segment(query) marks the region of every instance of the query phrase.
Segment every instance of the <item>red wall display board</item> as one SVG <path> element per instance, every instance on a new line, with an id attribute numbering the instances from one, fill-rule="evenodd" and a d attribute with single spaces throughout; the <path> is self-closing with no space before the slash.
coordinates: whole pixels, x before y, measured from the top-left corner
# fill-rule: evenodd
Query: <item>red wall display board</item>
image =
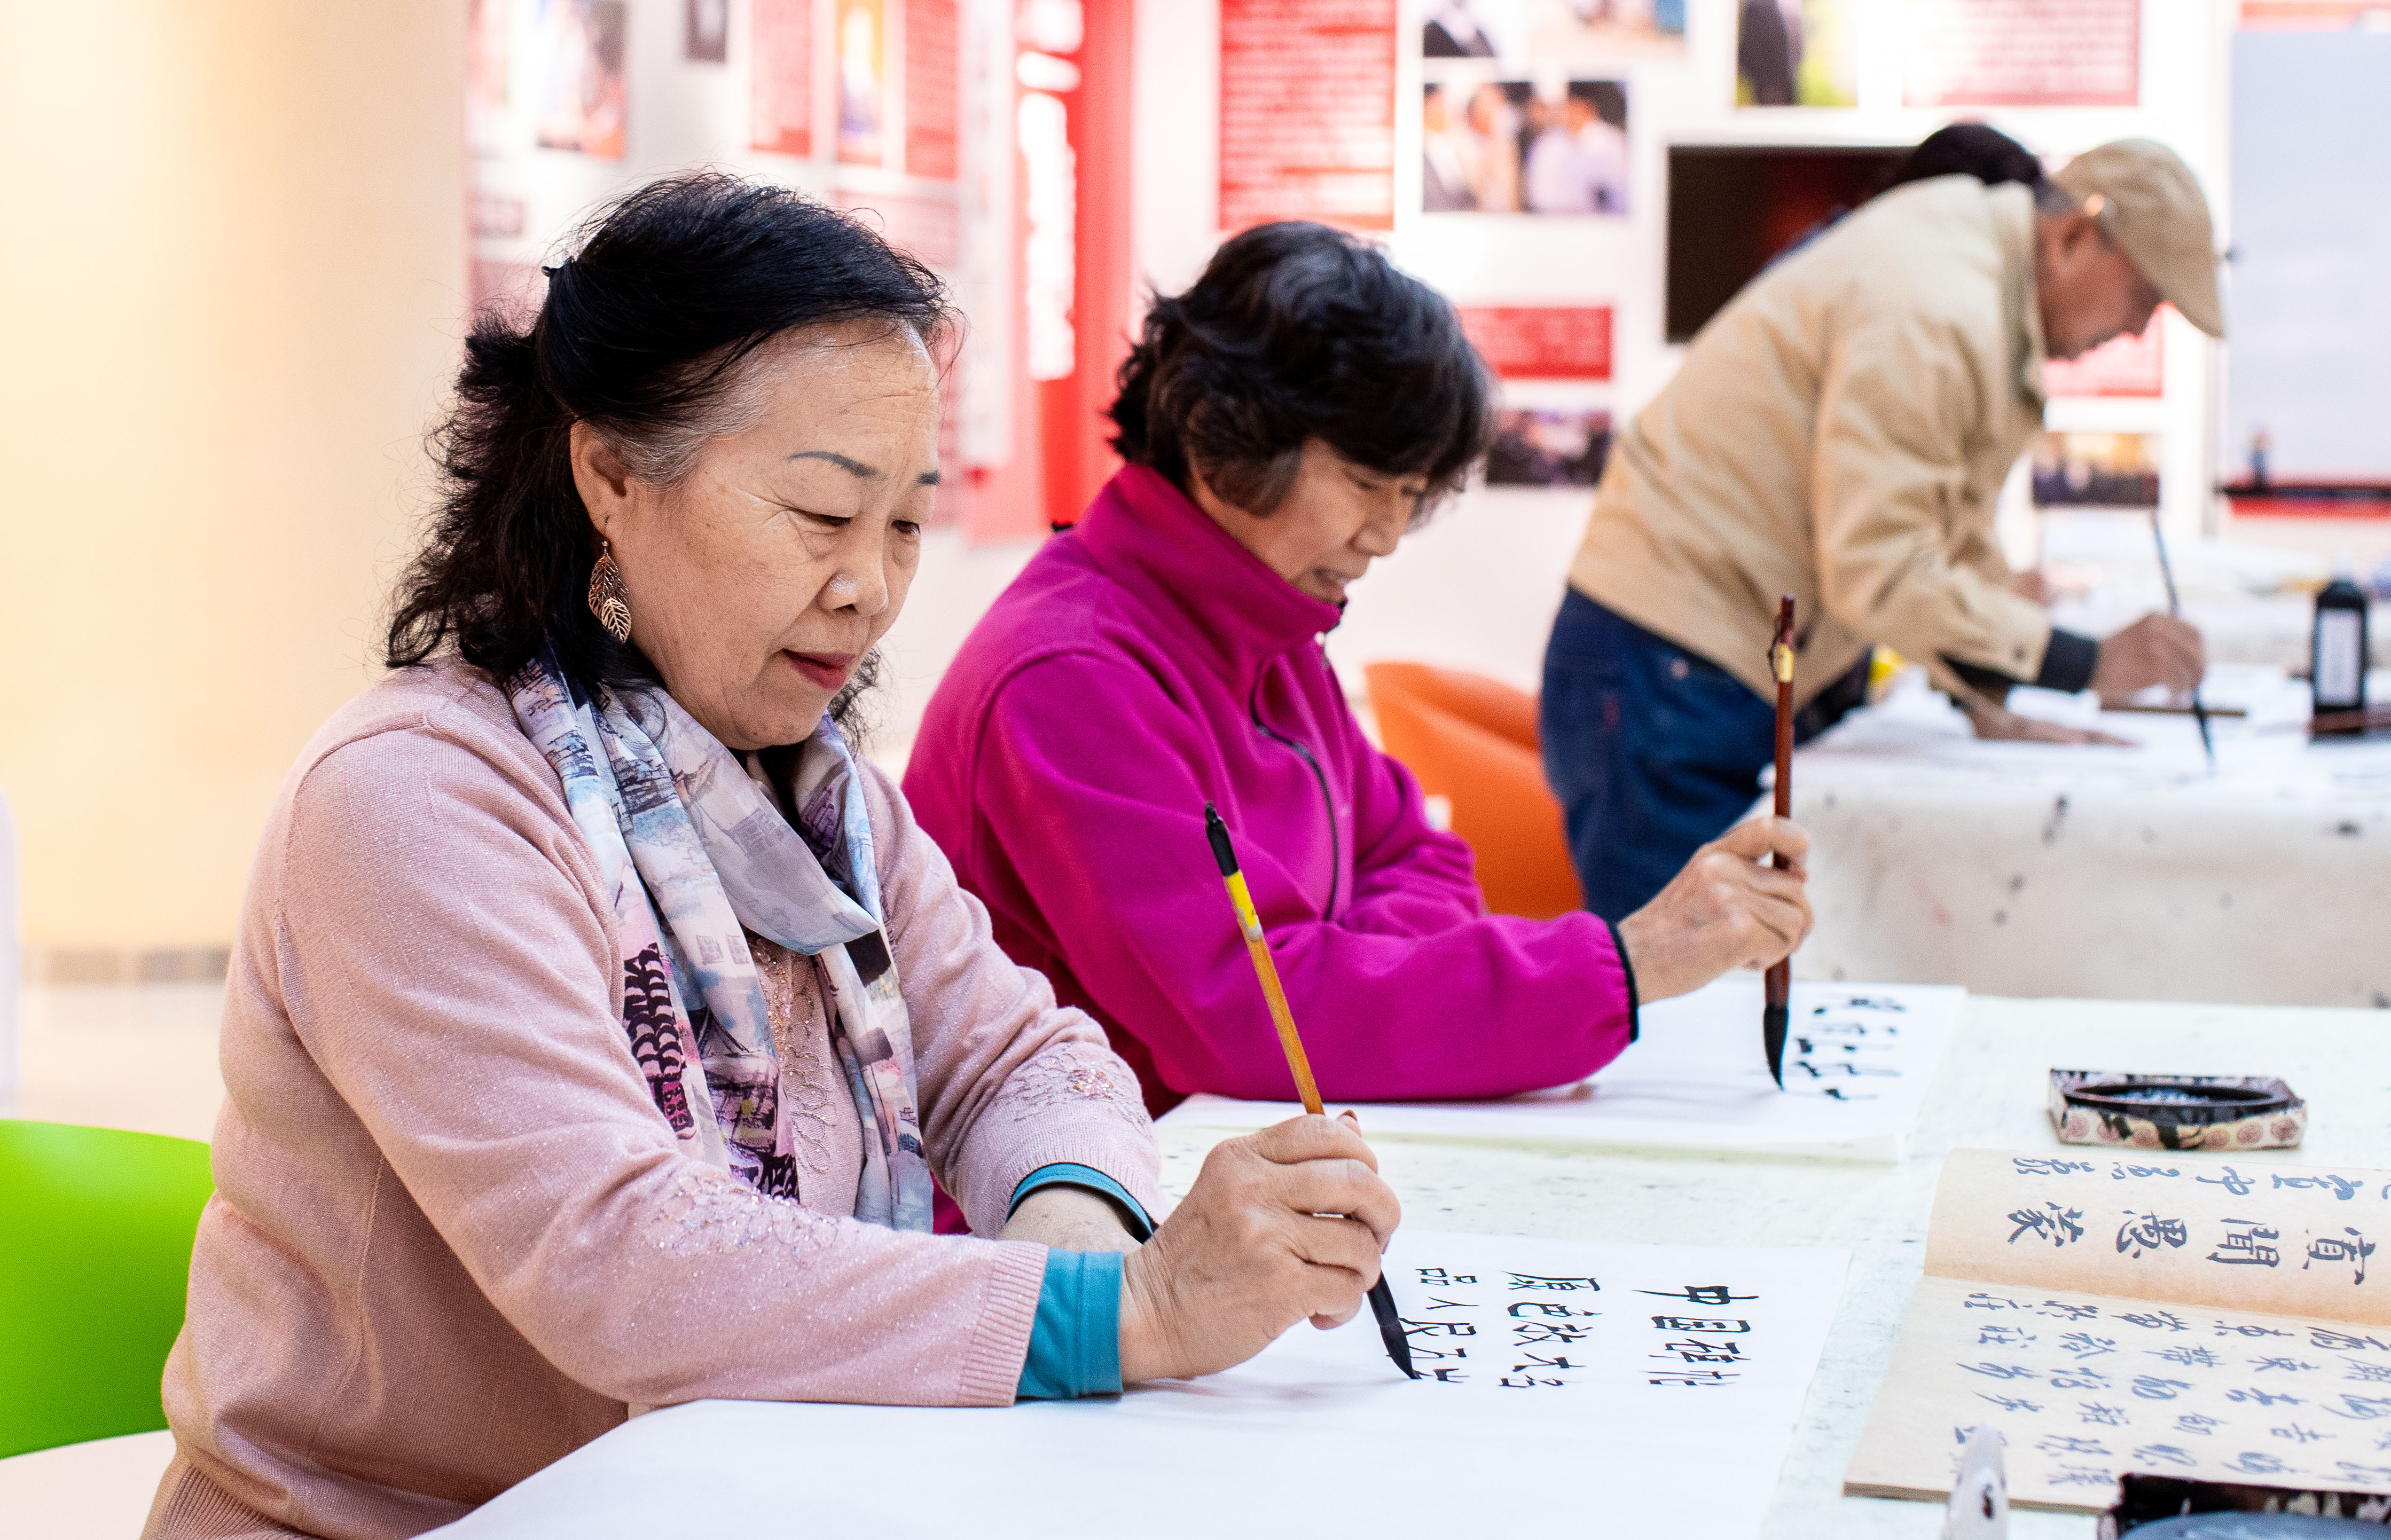
<path id="1" fill-rule="evenodd" d="M 2028 106 L 2133 106 L 2138 104 L 2140 0 L 1906 0 L 1903 96 L 1908 107 Z"/>
<path id="2" fill-rule="evenodd" d="M 1607 305 L 1512 306 L 1458 306 L 1465 331 L 1499 378 L 1609 382 L 1613 372 L 1611 356 L 1613 309 Z"/>
<path id="3" fill-rule="evenodd" d="M 2288 29 L 2346 30 L 2358 24 L 2366 13 L 2383 9 L 2383 0 L 2241 0 L 2238 22 L 2242 29 Z"/>
<path id="4" fill-rule="evenodd" d="M 2044 362 L 2046 394 L 2052 397 L 2160 397 L 2163 393 L 2163 336 L 2166 311 L 2163 309 L 2139 336 L 2120 336 L 2074 361 L 2049 359 Z"/>
<path id="5" fill-rule="evenodd" d="M 905 136 L 904 169 L 915 175 L 951 181 L 959 176 L 960 76 L 959 0 L 907 0 L 904 9 Z"/>
<path id="6" fill-rule="evenodd" d="M 1221 89 L 1220 227 L 1231 231 L 1278 219 L 1314 219 L 1363 230 L 1391 231 L 1394 222 L 1395 91 L 1398 7 L 1395 0 L 1221 0 Z"/>
<path id="7" fill-rule="evenodd" d="M 811 155 L 812 0 L 752 0 L 751 149 L 799 156 Z"/>

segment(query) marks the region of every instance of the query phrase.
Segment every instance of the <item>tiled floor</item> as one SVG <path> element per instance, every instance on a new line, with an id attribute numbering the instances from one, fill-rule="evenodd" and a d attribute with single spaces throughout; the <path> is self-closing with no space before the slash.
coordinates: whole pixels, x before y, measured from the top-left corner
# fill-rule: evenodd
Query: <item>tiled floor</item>
<path id="1" fill-rule="evenodd" d="M 30 1119 L 111 1126 L 206 1140 L 224 1095 L 215 1053 L 223 989 L 216 985 L 35 987 L 22 991 L 19 1019 L 20 1087 L 18 1115 Z M 171 1434 L 157 1431 L 0 1459 L 0 1527 L 12 1534 L 130 1540 L 138 1534 L 161 1474 L 174 1453 Z"/>

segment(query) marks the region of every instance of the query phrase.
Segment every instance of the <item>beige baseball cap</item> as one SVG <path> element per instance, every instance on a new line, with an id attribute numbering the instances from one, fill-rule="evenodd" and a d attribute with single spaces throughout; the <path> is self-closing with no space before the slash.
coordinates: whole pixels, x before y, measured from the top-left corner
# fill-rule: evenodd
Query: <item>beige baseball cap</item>
<path id="1" fill-rule="evenodd" d="M 2074 157 L 2051 180 L 2087 207 L 2093 205 L 2111 239 L 2184 317 L 2213 338 L 2225 336 L 2217 279 L 2217 257 L 2210 213 L 2192 172 L 2172 149 L 2149 139 L 2125 139 L 2102 145 Z"/>

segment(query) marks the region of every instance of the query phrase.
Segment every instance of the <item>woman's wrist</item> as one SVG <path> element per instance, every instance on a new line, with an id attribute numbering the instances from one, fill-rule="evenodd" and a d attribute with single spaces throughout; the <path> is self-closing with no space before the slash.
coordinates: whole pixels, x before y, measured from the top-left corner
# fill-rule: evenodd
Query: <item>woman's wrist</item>
<path id="1" fill-rule="evenodd" d="M 1119 1372 L 1124 1386 L 1176 1374 L 1163 1324 L 1165 1314 L 1155 1296 L 1154 1281 L 1158 1260 L 1144 1248 L 1123 1258 L 1118 1325 Z"/>
<path id="2" fill-rule="evenodd" d="M 1022 1198 L 1001 1233 L 1001 1239 L 1035 1242 L 1055 1249 L 1080 1251 L 1132 1251 L 1140 1245 L 1111 1201 L 1082 1187 L 1057 1184 L 1039 1188 Z"/>

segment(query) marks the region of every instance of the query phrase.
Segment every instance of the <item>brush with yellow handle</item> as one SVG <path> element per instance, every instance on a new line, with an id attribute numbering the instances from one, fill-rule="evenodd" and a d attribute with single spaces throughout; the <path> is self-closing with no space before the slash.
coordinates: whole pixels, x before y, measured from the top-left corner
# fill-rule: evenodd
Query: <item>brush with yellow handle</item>
<path id="1" fill-rule="evenodd" d="M 1205 811 L 1207 835 L 1236 913 L 1240 927 L 1304 1107 L 1309 1114 L 1325 1115 L 1325 1108 L 1227 830 L 1215 807 L 1208 801 Z M 1416 1379 L 1406 1338 L 1384 1271 L 1366 1296 L 1389 1357 L 1407 1377 Z"/>

